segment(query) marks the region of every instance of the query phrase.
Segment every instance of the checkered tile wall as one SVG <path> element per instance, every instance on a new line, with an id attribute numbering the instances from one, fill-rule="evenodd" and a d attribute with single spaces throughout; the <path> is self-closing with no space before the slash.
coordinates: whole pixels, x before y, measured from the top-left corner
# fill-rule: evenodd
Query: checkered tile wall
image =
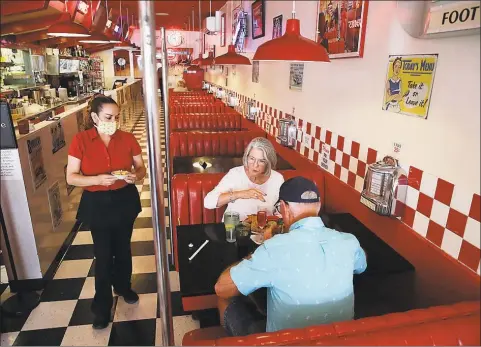
<path id="1" fill-rule="evenodd" d="M 480 240 L 481 228 L 480 195 L 465 191 L 442 179 L 434 176 L 418 168 L 409 166 L 409 184 L 404 215 L 402 221 L 416 232 L 434 244 L 472 270 L 480 274 L 481 260 Z M 285 113 L 258 101 L 254 101 L 259 110 L 257 124 L 273 136 L 279 135 L 279 119 L 290 117 L 296 120 L 299 129 L 296 150 L 320 166 L 321 160 L 322 145 L 327 144 L 330 149 L 330 157 L 328 161 L 328 171 L 342 181 L 361 193 L 368 165 L 382 159 L 385 154 L 319 126 Z M 241 106 L 245 102 L 255 100 L 234 91 L 230 91 L 239 98 Z"/>

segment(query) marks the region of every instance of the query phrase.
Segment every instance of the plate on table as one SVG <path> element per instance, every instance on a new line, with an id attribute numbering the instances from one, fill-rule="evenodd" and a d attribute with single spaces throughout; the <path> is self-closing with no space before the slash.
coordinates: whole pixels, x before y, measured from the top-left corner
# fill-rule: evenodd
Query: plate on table
<path id="1" fill-rule="evenodd" d="M 127 178 L 130 173 L 129 171 L 123 170 L 116 170 L 110 173 L 115 177 L 120 180 L 125 180 L 123 179 Z"/>
<path id="2" fill-rule="evenodd" d="M 264 241 L 264 239 L 263 234 L 252 234 L 250 237 L 251 240 L 258 245 L 261 245 Z"/>

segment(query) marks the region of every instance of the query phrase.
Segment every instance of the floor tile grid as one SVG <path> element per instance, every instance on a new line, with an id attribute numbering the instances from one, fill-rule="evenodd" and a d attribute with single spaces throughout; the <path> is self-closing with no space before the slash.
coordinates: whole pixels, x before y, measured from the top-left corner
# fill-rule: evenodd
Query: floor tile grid
<path id="1" fill-rule="evenodd" d="M 92 345 L 98 346 L 113 345 L 153 345 L 159 342 L 160 320 L 160 308 L 165 306 L 157 301 L 156 272 L 153 240 L 152 213 L 150 199 L 150 179 L 147 174 L 147 178 L 135 183 L 140 193 L 143 208 L 135 224 L 132 239 L 133 269 L 132 288 L 139 293 L 140 299 L 136 305 L 128 305 L 120 298 L 115 297 L 112 313 L 112 322 L 106 330 L 96 331 L 91 328 L 93 317 L 90 311 L 90 306 L 94 293 L 95 260 L 93 254 L 92 236 L 85 226 L 76 236 L 57 272 L 53 281 L 48 284 L 42 294 L 41 304 L 27 317 L 16 319 L 2 318 L 2 330 L 1 345 L 69 345 L 73 346 Z M 198 322 L 193 320 L 188 312 L 182 311 L 178 273 L 171 270 L 170 278 L 175 344 L 180 345 L 183 336 L 186 332 L 199 327 Z M 144 114 L 131 130 L 141 145 L 144 159 L 148 168 L 145 120 Z M 162 135 L 162 158 L 165 158 L 165 135 Z M 165 124 L 162 119 L 160 125 L 163 133 Z M 167 216 L 169 211 L 167 206 L 165 211 Z"/>

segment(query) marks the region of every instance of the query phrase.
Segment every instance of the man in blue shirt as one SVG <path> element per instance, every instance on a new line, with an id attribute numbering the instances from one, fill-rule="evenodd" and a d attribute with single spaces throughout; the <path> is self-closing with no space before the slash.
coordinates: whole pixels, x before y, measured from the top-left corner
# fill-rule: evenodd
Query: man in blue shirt
<path id="1" fill-rule="evenodd" d="M 270 332 L 290 328 L 296 328 L 348 320 L 354 318 L 354 305 L 353 274 L 362 273 L 367 268 L 366 256 L 355 236 L 327 228 L 319 217 L 320 203 L 319 191 L 313 182 L 303 177 L 294 177 L 284 182 L 279 191 L 279 201 L 276 205 L 282 215 L 287 233 L 276 235 L 259 246 L 254 253 L 238 263 L 231 266 L 222 273 L 215 286 L 221 323 L 230 335 L 241 336 L 265 331 Z M 246 297 L 260 288 L 267 288 L 267 320 Z"/>

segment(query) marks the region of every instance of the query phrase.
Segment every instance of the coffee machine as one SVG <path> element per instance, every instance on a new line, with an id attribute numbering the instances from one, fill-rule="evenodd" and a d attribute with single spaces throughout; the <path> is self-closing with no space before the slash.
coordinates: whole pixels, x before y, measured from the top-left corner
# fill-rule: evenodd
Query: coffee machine
<path id="1" fill-rule="evenodd" d="M 80 80 L 78 74 L 60 74 L 59 79 L 60 87 L 68 89 L 67 90 L 68 96 L 71 97 L 79 96 L 79 91 L 81 91 L 82 90 Z"/>

